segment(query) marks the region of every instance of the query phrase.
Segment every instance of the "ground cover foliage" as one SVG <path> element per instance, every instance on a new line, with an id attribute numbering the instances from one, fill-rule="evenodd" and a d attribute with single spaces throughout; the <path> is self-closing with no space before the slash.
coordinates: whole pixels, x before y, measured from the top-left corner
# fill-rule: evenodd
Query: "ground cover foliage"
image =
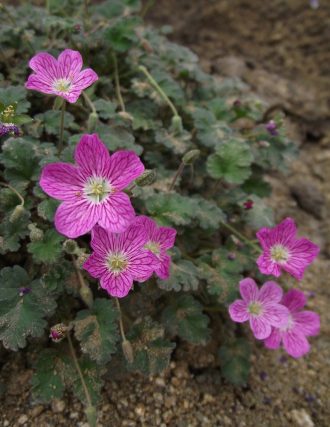
<path id="1" fill-rule="evenodd" d="M 275 128 L 267 127 L 267 105 L 245 93 L 245 84 L 235 79 L 220 79 L 203 72 L 193 51 L 167 40 L 168 27 L 157 29 L 144 25 L 143 18 L 144 10 L 138 0 L 111 0 L 91 5 L 87 1 L 47 1 L 48 9 L 24 4 L 16 8 L 2 6 L 0 89 L 0 121 L 5 127 L 13 126 L 1 137 L 1 213 L 0 236 L 1 267 L 0 298 L 0 340 L 6 349 L 17 351 L 27 346 L 37 349 L 39 355 L 34 368 L 33 399 L 44 401 L 61 397 L 67 387 L 86 404 L 88 421 L 93 424 L 104 373 L 113 366 L 118 370 L 154 375 L 165 369 L 176 346 L 185 340 L 194 345 L 204 345 L 213 338 L 219 343 L 219 366 L 225 379 L 241 386 L 248 381 L 250 346 L 241 327 L 230 320 L 227 307 L 238 297 L 238 283 L 245 275 L 262 278 L 257 269 L 258 246 L 253 242 L 257 229 L 273 226 L 273 214 L 264 199 L 272 193 L 263 176 L 274 170 L 285 170 L 286 161 L 296 150 L 286 137 L 281 117 L 275 117 Z M 54 229 L 54 213 L 59 203 L 45 194 L 38 184 L 42 167 L 53 162 L 73 162 L 73 151 L 84 133 L 97 133 L 111 152 L 121 149 L 134 150 L 148 170 L 127 192 L 137 213 L 150 216 L 160 225 L 175 228 L 177 232 L 175 247 L 170 251 L 172 260 L 170 278 L 163 280 L 154 276 L 145 283 L 135 283 L 132 291 L 117 304 L 81 267 L 90 252 L 88 235 L 70 241 Z M 56 56 L 67 47 L 82 53 L 85 65 L 95 70 L 99 78 L 76 103 L 68 104 L 64 115 L 64 147 L 59 155 L 58 146 L 61 111 L 55 98 L 25 89 L 29 59 L 38 51 L 46 51 Z"/>

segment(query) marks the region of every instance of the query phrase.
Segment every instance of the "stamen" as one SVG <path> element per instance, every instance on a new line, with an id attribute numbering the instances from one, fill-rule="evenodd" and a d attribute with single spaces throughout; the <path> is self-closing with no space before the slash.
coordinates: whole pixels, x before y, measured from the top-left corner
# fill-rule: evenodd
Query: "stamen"
<path id="1" fill-rule="evenodd" d="M 107 259 L 107 266 L 109 269 L 113 274 L 117 275 L 124 271 L 128 265 L 128 261 L 126 257 L 123 253 L 110 253 Z"/>
<path id="2" fill-rule="evenodd" d="M 249 313 L 256 316 L 262 314 L 262 310 L 263 311 L 261 303 L 257 302 L 253 302 L 249 304 L 248 309 Z"/>
<path id="3" fill-rule="evenodd" d="M 274 245 L 271 249 L 271 259 L 276 262 L 279 263 L 284 263 L 288 260 L 290 255 L 288 250 L 282 245 L 281 245 L 277 244 L 279 245 Z"/>
<path id="4" fill-rule="evenodd" d="M 148 241 L 146 245 L 145 244 L 145 248 L 149 250 L 155 254 L 155 255 L 159 255 L 161 251 L 161 249 L 159 243 L 152 241 Z"/>
<path id="5" fill-rule="evenodd" d="M 84 191 L 85 196 L 87 196 L 88 200 L 92 201 L 94 203 L 99 203 L 106 199 L 110 193 L 111 194 L 114 190 L 111 185 L 106 179 L 98 177 L 92 177 L 90 178 L 89 178 L 85 186 Z"/>
<path id="6" fill-rule="evenodd" d="M 59 92 L 64 92 L 64 93 L 69 91 L 71 86 L 71 80 L 65 79 L 57 79 L 53 84 L 53 89 Z"/>

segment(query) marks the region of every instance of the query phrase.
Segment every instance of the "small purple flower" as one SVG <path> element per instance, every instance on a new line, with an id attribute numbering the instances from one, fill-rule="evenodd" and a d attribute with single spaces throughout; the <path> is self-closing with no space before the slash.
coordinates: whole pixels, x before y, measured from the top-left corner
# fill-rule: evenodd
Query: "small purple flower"
<path id="1" fill-rule="evenodd" d="M 240 283 L 240 293 L 243 299 L 238 299 L 229 306 L 229 313 L 232 320 L 239 323 L 245 322 L 249 320 L 250 326 L 256 339 L 265 339 L 271 334 L 272 326 L 279 327 L 286 325 L 288 320 L 289 312 L 287 308 L 280 304 L 283 292 L 280 286 L 276 283 L 271 281 L 267 282 L 259 289 L 254 280 L 250 278 L 245 278 Z"/>
<path id="2" fill-rule="evenodd" d="M 19 288 L 19 296 L 21 296 L 21 297 L 31 292 L 31 288 L 27 287 L 23 287 Z"/>
<path id="3" fill-rule="evenodd" d="M 275 136 L 279 135 L 278 134 L 277 125 L 275 121 L 274 120 L 270 120 L 266 125 L 266 129 L 270 135 Z"/>
<path id="4" fill-rule="evenodd" d="M 21 133 L 19 127 L 12 123 L 0 123 L 0 137 L 3 136 L 9 135 L 14 136 L 20 136 Z"/>
<path id="5" fill-rule="evenodd" d="M 148 236 L 148 240 L 145 246 L 148 249 L 156 256 L 158 260 L 158 264 L 154 270 L 158 277 L 162 279 L 167 279 L 170 274 L 170 265 L 171 259 L 166 251 L 174 246 L 175 239 L 176 235 L 176 230 L 172 228 L 168 227 L 158 227 L 155 221 L 150 218 L 146 216 L 139 216 L 136 221 L 136 224 L 141 224 L 141 226 L 145 228 Z"/>
<path id="6" fill-rule="evenodd" d="M 289 311 L 289 316 L 286 324 L 281 327 L 273 327 L 270 336 L 265 341 L 265 346 L 270 349 L 278 349 L 282 343 L 285 349 L 289 355 L 295 358 L 298 358 L 306 354 L 309 350 L 310 346 L 306 337 L 310 336 L 314 336 L 318 334 L 320 329 L 320 319 L 317 313 L 310 311 L 303 311 L 302 309 L 306 303 L 306 298 L 303 292 L 296 289 L 292 289 L 284 296 L 281 302 Z"/>
<path id="7" fill-rule="evenodd" d="M 311 8 L 315 9 L 319 8 L 319 0 L 310 0 L 310 4 Z"/>
<path id="8" fill-rule="evenodd" d="M 305 238 L 297 239 L 296 236 L 297 229 L 293 218 L 287 218 L 273 228 L 263 228 L 258 231 L 256 235 L 263 249 L 263 254 L 258 258 L 257 263 L 259 269 L 262 274 L 274 275 L 276 277 L 280 277 L 282 269 L 286 271 L 300 281 L 303 277 L 304 271 L 309 264 L 315 259 L 319 252 L 319 247 Z"/>
<path id="9" fill-rule="evenodd" d="M 244 208 L 247 210 L 249 210 L 253 208 L 254 202 L 253 200 L 250 199 L 246 200 L 243 204 Z"/>
<path id="10" fill-rule="evenodd" d="M 57 343 L 63 340 L 65 336 L 67 331 L 68 331 L 68 327 L 64 324 L 62 322 L 51 327 L 49 336 L 52 340 L 52 341 Z"/>
<path id="11" fill-rule="evenodd" d="M 81 54 L 77 51 L 66 49 L 59 55 L 57 61 L 53 56 L 46 52 L 41 52 L 37 54 L 30 60 L 29 65 L 34 72 L 29 76 L 25 86 L 26 88 L 38 91 L 44 93 L 59 96 L 71 103 L 75 103 L 83 90 L 92 85 L 98 78 L 97 74 L 90 68 L 85 69 L 81 71 L 83 64 Z"/>
<path id="12" fill-rule="evenodd" d="M 91 246 L 94 251 L 84 264 L 83 268 L 88 271 L 91 276 L 100 279 L 100 285 L 104 289 L 113 297 L 125 297 L 131 288 L 134 280 L 139 282 L 143 282 L 149 278 L 158 266 L 158 259 L 153 253 L 144 248 L 148 241 L 147 231 L 141 225 L 133 223 L 126 231 L 120 234 L 112 233 L 96 225 L 92 231 L 92 235 Z"/>
<path id="13" fill-rule="evenodd" d="M 132 151 L 118 151 L 111 155 L 96 133 L 92 135 L 83 135 L 75 150 L 75 159 L 76 165 L 61 162 L 48 164 L 43 168 L 40 181 L 41 188 L 50 196 L 63 202 L 58 208 L 55 215 L 55 226 L 58 231 L 69 238 L 75 238 L 88 232 L 97 224 L 113 232 L 123 232 L 133 221 L 135 213 L 128 196 L 122 190 L 128 186 L 131 182 L 143 173 L 144 167 L 138 156 Z"/>

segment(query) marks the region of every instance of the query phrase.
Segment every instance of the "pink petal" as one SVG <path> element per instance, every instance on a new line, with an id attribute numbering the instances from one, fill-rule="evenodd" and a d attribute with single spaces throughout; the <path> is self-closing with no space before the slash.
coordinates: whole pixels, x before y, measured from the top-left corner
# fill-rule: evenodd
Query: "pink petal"
<path id="1" fill-rule="evenodd" d="M 148 217 L 144 215 L 138 215 L 135 220 L 134 225 L 141 225 L 141 227 L 144 227 L 147 232 L 148 238 L 149 239 L 151 239 L 154 235 L 157 229 L 157 225 L 155 221 Z"/>
<path id="2" fill-rule="evenodd" d="M 143 282 L 150 278 L 155 268 L 158 264 L 158 260 L 150 251 L 146 250 L 142 250 L 134 255 L 129 257 L 129 263 L 128 272 L 132 275 L 133 279 L 138 281 Z"/>
<path id="3" fill-rule="evenodd" d="M 281 341 L 281 334 L 278 328 L 272 328 L 272 331 L 269 337 L 265 339 L 264 343 L 267 348 L 270 349 L 277 349 L 280 347 Z"/>
<path id="4" fill-rule="evenodd" d="M 265 252 L 264 254 L 260 255 L 258 259 L 257 258 L 257 263 L 259 270 L 262 274 L 268 275 L 272 275 L 278 278 L 281 274 L 281 269 L 279 265 L 271 260 L 270 257 L 269 253 Z"/>
<path id="5" fill-rule="evenodd" d="M 75 238 L 87 233 L 91 230 L 98 220 L 98 213 L 95 205 L 91 204 L 84 200 L 81 200 L 76 202 L 63 202 L 58 208 L 55 215 L 55 226 L 58 232 L 70 238 Z"/>
<path id="6" fill-rule="evenodd" d="M 305 306 L 306 302 L 306 298 L 303 292 L 297 289 L 291 289 L 283 296 L 282 303 L 284 305 L 289 309 L 289 311 L 293 313 L 296 312 Z"/>
<path id="7" fill-rule="evenodd" d="M 302 311 L 294 314 L 295 330 L 299 330 L 301 333 L 307 336 L 315 336 L 319 334 L 320 328 L 320 318 L 318 314 L 314 312 L 310 311 Z"/>
<path id="8" fill-rule="evenodd" d="M 97 134 L 91 134 L 93 135 L 84 134 L 80 140 L 75 150 L 75 161 L 79 166 L 82 170 L 86 177 L 94 176 L 101 177 L 106 177 L 109 166 L 109 160 L 110 156 L 107 148 L 99 138 Z"/>
<path id="9" fill-rule="evenodd" d="M 112 233 L 97 225 L 95 225 L 92 230 L 91 235 L 92 233 L 92 238 L 90 244 L 93 250 L 105 258 L 109 251 L 113 251 L 115 252 L 121 249 L 119 246 L 119 241 L 118 236 L 114 233 Z"/>
<path id="10" fill-rule="evenodd" d="M 25 87 L 28 89 L 35 90 L 43 93 L 50 94 L 55 94 L 55 92 L 51 84 L 40 76 L 39 75 L 31 74 L 28 78 L 27 82 L 25 83 Z"/>
<path id="11" fill-rule="evenodd" d="M 269 281 L 264 283 L 259 292 L 258 301 L 263 302 L 280 302 L 282 298 L 283 294 L 283 290 L 282 289 L 276 282 Z"/>
<path id="12" fill-rule="evenodd" d="M 136 253 L 141 251 L 148 240 L 148 237 L 145 229 L 133 222 L 126 231 L 119 236 L 120 242 L 120 246 L 127 254 L 132 256 Z"/>
<path id="13" fill-rule="evenodd" d="M 83 183 L 76 167 L 68 163 L 57 162 L 49 164 L 43 167 L 43 168 L 39 184 L 45 193 L 54 198 L 60 200 L 73 200 L 71 201 L 79 200 L 82 194 Z"/>
<path id="14" fill-rule="evenodd" d="M 240 289 L 240 293 L 244 301 L 248 302 L 253 301 L 257 299 L 259 293 L 259 289 L 257 285 L 254 280 L 250 278 L 242 279 L 239 283 Z"/>
<path id="15" fill-rule="evenodd" d="M 129 198 L 126 193 L 119 192 L 110 195 L 104 202 L 99 204 L 98 207 L 99 218 L 98 222 L 100 226 L 112 232 L 116 233 L 120 233 L 126 230 L 133 221 L 135 216 L 135 212 L 132 206 L 131 202 Z"/>
<path id="16" fill-rule="evenodd" d="M 108 270 L 105 264 L 105 257 L 100 255 L 97 253 L 93 253 L 86 261 L 83 265 L 83 267 L 92 277 L 99 278 L 106 274 L 107 274 Z"/>
<path id="17" fill-rule="evenodd" d="M 289 242 L 293 239 L 296 233 L 296 226 L 294 220 L 291 218 L 287 218 L 276 226 L 272 228 L 265 228 L 267 227 L 261 229 L 256 233 L 257 237 L 260 242 L 263 249 L 267 249 L 276 244 L 281 244 L 287 246 Z"/>
<path id="18" fill-rule="evenodd" d="M 246 302 L 242 300 L 235 300 L 229 307 L 229 314 L 232 320 L 239 323 L 243 323 L 249 319 L 249 315 Z"/>
<path id="19" fill-rule="evenodd" d="M 171 258 L 169 255 L 165 254 L 164 254 L 159 261 L 158 265 L 159 266 L 155 267 L 155 272 L 160 279 L 165 280 L 169 278 L 170 274 L 170 270 Z"/>
<path id="20" fill-rule="evenodd" d="M 262 316 L 257 316 L 259 317 L 250 317 L 250 326 L 254 335 L 256 339 L 260 339 L 260 340 L 268 338 L 271 333 L 271 326 L 266 319 Z"/>
<path id="21" fill-rule="evenodd" d="M 33 57 L 29 62 L 30 68 L 37 73 L 40 78 L 45 82 L 48 82 L 50 85 L 55 79 L 59 78 L 58 68 L 57 61 L 53 56 L 46 52 L 40 52 Z"/>
<path id="22" fill-rule="evenodd" d="M 107 173 L 107 177 L 109 178 L 111 182 L 117 189 L 121 190 L 128 186 L 132 181 L 142 174 L 145 168 L 138 156 L 132 151 L 118 151 L 110 156 L 110 167 Z"/>
<path id="23" fill-rule="evenodd" d="M 305 336 L 300 332 L 293 331 L 289 331 L 285 333 L 283 333 L 283 345 L 285 349 L 289 355 L 295 358 L 298 358 L 304 355 L 309 351 L 310 347 L 308 342 Z"/>
<path id="24" fill-rule="evenodd" d="M 263 313 L 261 316 L 271 325 L 278 328 L 284 327 L 287 325 L 289 316 L 289 310 L 283 305 L 275 303 L 269 302 L 263 304 Z"/>
<path id="25" fill-rule="evenodd" d="M 109 272 L 107 274 L 101 277 L 100 283 L 101 287 L 107 291 L 111 296 L 121 298 L 126 296 L 129 292 L 133 284 L 133 280 L 130 274 L 126 272 L 120 273 L 122 274 L 115 275 Z"/>
<path id="26" fill-rule="evenodd" d="M 290 257 L 287 263 L 283 265 L 283 269 L 299 280 L 303 279 L 304 271 L 307 267 L 315 258 L 319 252 L 319 247 L 307 239 L 302 238 L 291 243 L 289 247 L 290 253 Z"/>
<path id="27" fill-rule="evenodd" d="M 66 93 L 60 92 L 62 93 L 57 93 L 58 96 L 60 96 L 70 103 L 74 103 L 77 101 L 81 94 L 81 91 L 79 90 L 69 90 L 71 91 Z"/>
<path id="28" fill-rule="evenodd" d="M 79 73 L 75 78 L 73 81 L 72 90 L 72 92 L 78 91 L 80 92 L 82 91 L 93 84 L 94 82 L 98 80 L 98 76 L 95 71 L 94 72 L 91 68 L 87 68 Z"/>
<path id="29" fill-rule="evenodd" d="M 156 241 L 160 244 L 163 249 L 169 249 L 173 247 L 174 245 L 177 232 L 174 228 L 166 227 L 159 227 L 159 228 L 156 232 Z"/>
<path id="30" fill-rule="evenodd" d="M 65 49 L 58 57 L 58 61 L 59 77 L 62 78 L 69 78 L 73 80 L 75 76 L 79 73 L 83 65 L 83 61 L 80 52 L 69 49 Z"/>

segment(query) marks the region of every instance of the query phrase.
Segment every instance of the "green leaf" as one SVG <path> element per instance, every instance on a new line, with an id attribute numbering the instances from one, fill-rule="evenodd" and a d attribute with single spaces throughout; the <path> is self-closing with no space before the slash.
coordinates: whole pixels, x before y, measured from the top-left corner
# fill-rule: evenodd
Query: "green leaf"
<path id="1" fill-rule="evenodd" d="M 230 344 L 221 346 L 218 353 L 219 358 L 222 371 L 222 374 L 226 380 L 235 385 L 242 386 L 246 384 L 247 382 L 250 369 L 250 360 L 249 362 L 251 352 L 249 343 L 246 339 L 242 338 L 236 338 L 234 342 Z"/>
<path id="2" fill-rule="evenodd" d="M 94 101 L 94 105 L 99 116 L 101 118 L 106 120 L 112 118 L 116 115 L 116 104 L 110 101 L 103 99 L 96 99 L 98 100 Z"/>
<path id="3" fill-rule="evenodd" d="M 177 335 L 181 338 L 193 344 L 204 344 L 210 339 L 210 331 L 208 328 L 209 318 L 204 314 L 202 305 L 191 295 L 183 295 L 169 303 L 169 304 L 162 313 L 162 321 L 169 333 L 173 335 Z"/>
<path id="4" fill-rule="evenodd" d="M 6 216 L 0 223 L 0 253 L 15 252 L 20 248 L 20 240 L 26 237 L 29 233 L 28 227 L 30 215 L 30 212 L 24 211 L 22 215 L 12 223 L 9 219 L 10 215 Z"/>
<path id="5" fill-rule="evenodd" d="M 39 120 L 41 122 L 43 130 L 50 135 L 59 135 L 59 128 L 61 115 L 61 111 L 55 110 L 49 110 L 44 113 L 37 114 L 35 117 L 35 120 Z M 69 112 L 65 112 L 64 119 L 64 129 L 69 129 L 76 130 L 80 129 L 75 124 L 75 119 L 73 115 Z"/>
<path id="6" fill-rule="evenodd" d="M 176 154 L 183 154 L 188 151 L 191 146 L 191 135 L 188 131 L 183 131 L 180 135 L 176 132 L 169 132 L 164 129 L 159 129 L 155 134 L 155 139 L 157 143 L 163 145 L 171 151 Z"/>
<path id="7" fill-rule="evenodd" d="M 255 195 L 248 196 L 253 202 L 253 207 L 245 212 L 244 218 L 249 226 L 256 230 L 262 227 L 274 227 L 274 217 L 272 208 L 267 205 L 262 199 Z"/>
<path id="8" fill-rule="evenodd" d="M 142 146 L 135 143 L 135 139 L 133 134 L 123 127 L 114 125 L 106 125 L 102 123 L 98 123 L 96 129 L 100 137 L 105 144 L 111 152 L 115 151 L 119 149 L 123 149 L 132 150 L 136 152 L 136 154 L 141 155 L 143 148 Z"/>
<path id="9" fill-rule="evenodd" d="M 32 254 L 33 258 L 36 263 L 46 263 L 51 264 L 56 262 L 60 256 L 62 252 L 62 243 L 65 238 L 52 229 L 48 229 L 45 233 L 42 241 L 31 242 L 27 245 L 28 249 L 28 252 Z"/>
<path id="10" fill-rule="evenodd" d="M 24 269 L 18 266 L 3 268 L 0 273 L 0 340 L 2 340 L 4 347 L 15 351 L 19 348 L 23 348 L 26 344 L 26 339 L 28 336 L 37 337 L 41 336 L 47 324 L 43 317 L 52 315 L 56 307 L 56 303 L 52 296 L 47 291 L 43 284 L 39 281 L 35 281 L 31 282 L 27 273 Z"/>
<path id="11" fill-rule="evenodd" d="M 169 279 L 165 280 L 157 279 L 158 287 L 167 291 L 178 291 L 182 290 L 184 291 L 197 290 L 199 283 L 199 272 L 196 266 L 190 261 L 181 259 L 183 260 L 173 261 L 172 259 L 170 270 L 170 275 Z"/>
<path id="12" fill-rule="evenodd" d="M 118 19 L 114 22 L 112 26 L 105 31 L 105 37 L 111 48 L 118 52 L 125 52 L 134 44 L 138 42 L 138 38 L 136 34 L 136 28 L 141 22 L 140 18 L 135 16 L 126 16 Z"/>
<path id="13" fill-rule="evenodd" d="M 39 217 L 40 217 L 51 222 L 53 221 L 56 210 L 60 203 L 60 202 L 54 199 L 53 199 L 48 198 L 39 203 L 37 209 Z"/>
<path id="14" fill-rule="evenodd" d="M 101 364 L 105 364 L 111 359 L 111 355 L 116 352 L 116 347 L 119 336 L 118 334 L 117 319 L 118 315 L 117 310 L 111 301 L 106 299 L 96 299 L 91 309 L 78 312 L 74 324 L 75 336 L 80 342 L 81 348 L 84 353 L 88 354 L 90 358 Z"/>
<path id="15" fill-rule="evenodd" d="M 170 356 L 176 345 L 164 338 L 164 329 L 161 325 L 154 321 L 148 316 L 134 324 L 129 333 L 127 338 L 131 342 L 133 349 L 134 359 L 133 363 L 127 365 L 130 371 L 138 371 L 146 375 L 154 375 L 163 371 L 168 365 L 170 360 Z"/>
<path id="16" fill-rule="evenodd" d="M 207 163 L 207 169 L 210 176 L 215 179 L 224 179 L 226 182 L 234 184 L 241 184 L 251 175 L 251 164 L 253 160 L 253 157 L 249 147 L 246 143 L 236 140 L 231 140 L 218 148 L 215 154 L 209 155 Z"/>
<path id="17" fill-rule="evenodd" d="M 11 86 L 4 88 L 0 88 L 0 99 L 2 103 L 6 106 L 13 105 L 15 109 L 15 115 L 25 113 L 28 111 L 30 104 L 26 99 L 27 94 L 27 90 L 21 85 L 19 86 Z"/>

